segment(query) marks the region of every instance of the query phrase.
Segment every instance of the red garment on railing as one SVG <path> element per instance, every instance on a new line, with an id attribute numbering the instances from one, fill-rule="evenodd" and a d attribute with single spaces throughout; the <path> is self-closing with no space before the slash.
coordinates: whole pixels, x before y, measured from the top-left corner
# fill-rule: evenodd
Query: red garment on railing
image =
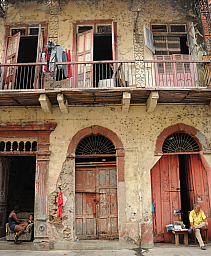
<path id="1" fill-rule="evenodd" d="M 60 192 L 58 196 L 57 203 L 58 208 L 57 213 L 57 217 L 61 217 L 62 212 L 63 200 L 63 192 Z"/>
<path id="2" fill-rule="evenodd" d="M 68 78 L 71 78 L 72 76 L 72 65 L 67 65 L 68 69 Z M 67 62 L 71 62 L 71 55 L 70 50 L 65 49 L 67 50 L 65 50 L 67 54 Z"/>

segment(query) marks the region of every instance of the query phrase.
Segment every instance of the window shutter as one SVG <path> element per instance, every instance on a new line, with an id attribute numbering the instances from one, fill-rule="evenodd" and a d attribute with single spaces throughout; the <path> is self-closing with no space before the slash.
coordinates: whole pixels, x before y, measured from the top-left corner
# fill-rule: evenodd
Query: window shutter
<path id="1" fill-rule="evenodd" d="M 144 24 L 144 30 L 145 44 L 148 49 L 154 54 L 155 54 L 155 50 L 154 43 L 153 34 Z"/>

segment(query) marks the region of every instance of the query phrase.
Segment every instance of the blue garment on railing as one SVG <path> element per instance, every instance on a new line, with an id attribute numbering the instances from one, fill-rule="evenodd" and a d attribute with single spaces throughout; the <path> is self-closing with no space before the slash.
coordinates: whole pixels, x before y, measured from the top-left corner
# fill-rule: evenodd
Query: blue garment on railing
<path id="1" fill-rule="evenodd" d="M 62 55 L 63 49 L 62 51 L 62 46 L 58 45 L 57 45 L 53 48 L 52 48 L 50 60 L 50 64 L 49 68 L 51 72 L 54 71 L 55 71 L 55 67 L 54 63 L 52 63 L 55 58 L 55 62 L 62 62 Z M 62 65 L 57 65 L 58 70 L 59 69 L 62 69 Z"/>

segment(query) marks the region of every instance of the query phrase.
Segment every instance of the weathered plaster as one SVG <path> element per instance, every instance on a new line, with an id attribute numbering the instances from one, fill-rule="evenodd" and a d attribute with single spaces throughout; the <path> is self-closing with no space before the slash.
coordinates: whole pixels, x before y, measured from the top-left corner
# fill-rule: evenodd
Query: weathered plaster
<path id="1" fill-rule="evenodd" d="M 125 187 L 126 199 L 120 207 L 120 212 L 126 220 L 125 226 L 120 227 L 127 233 L 125 240 L 129 239 L 128 235 L 129 229 L 133 227 L 134 233 L 130 236 L 137 237 L 145 230 L 151 230 L 152 226 L 151 211 L 151 185 L 150 170 L 158 160 L 160 156 L 155 156 L 155 147 L 157 139 L 161 132 L 168 127 L 179 123 L 183 123 L 196 128 L 204 135 L 210 145 L 211 139 L 209 106 L 199 105 L 158 105 L 153 113 L 146 113 L 146 106 L 131 106 L 129 113 L 125 114 L 121 110 L 121 106 L 70 107 L 70 113 L 61 115 L 58 105 L 52 107 L 53 114 L 44 114 L 41 108 L 26 108 L 18 107 L 0 108 L 0 123 L 15 122 L 42 122 L 47 121 L 56 122 L 57 126 L 50 136 L 50 150 L 51 152 L 49 166 L 48 186 L 49 204 L 54 206 L 49 211 L 49 216 L 55 217 L 56 212 L 55 199 L 58 193 L 58 186 L 62 184 L 67 200 L 63 213 L 62 220 L 57 219 L 61 226 L 55 233 L 49 232 L 51 240 L 74 239 L 74 235 L 71 224 L 74 218 L 73 213 L 68 212 L 74 203 L 74 192 L 72 188 L 70 189 L 68 184 L 73 184 L 75 175 L 71 175 L 73 168 L 73 162 L 70 169 L 66 153 L 71 140 L 78 131 L 93 125 L 98 125 L 107 128 L 115 133 L 122 142 L 125 150 Z M 68 181 L 61 180 L 61 173 L 65 173 Z M 48 225 L 56 227 L 53 220 L 49 220 Z M 211 164 L 210 156 L 205 156 L 209 164 Z"/>

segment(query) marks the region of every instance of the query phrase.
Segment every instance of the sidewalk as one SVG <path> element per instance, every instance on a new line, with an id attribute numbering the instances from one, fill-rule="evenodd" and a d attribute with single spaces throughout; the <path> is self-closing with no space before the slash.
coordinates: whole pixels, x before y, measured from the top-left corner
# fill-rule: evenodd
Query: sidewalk
<path id="1" fill-rule="evenodd" d="M 200 255 L 206 256 L 211 255 L 211 243 L 205 246 L 208 250 L 202 251 L 198 245 L 192 244 L 185 246 L 181 243 L 178 247 L 173 244 L 167 243 L 159 243 L 155 244 L 154 248 L 144 251 L 146 252 L 140 252 L 143 250 L 138 248 L 134 248 L 130 245 L 126 245 L 131 248 L 121 248 L 119 243 L 112 243 L 104 242 L 104 248 L 97 243 L 95 249 L 89 247 L 90 249 L 87 247 L 83 249 L 60 250 L 44 251 L 34 251 L 27 248 L 28 244 L 21 243 L 26 246 L 25 250 L 14 243 L 10 243 L 10 248 L 4 249 L 1 242 L 0 245 L 0 256 L 31 256 L 136 256 L 195 256 L 202 256 Z M 106 245 L 110 244 L 110 246 Z M 111 246 L 113 247 L 111 250 Z"/>
<path id="2" fill-rule="evenodd" d="M 143 255 L 150 256 L 202 256 L 200 255 L 207 256 L 211 256 L 211 243 L 205 245 L 207 250 L 204 250 L 204 251 L 200 249 L 199 245 L 191 244 L 187 246 L 181 244 L 178 246 L 173 245 L 175 244 L 165 243 L 156 243 L 154 247 L 155 248 L 149 249 L 149 251 L 145 253 L 143 253 Z"/>

